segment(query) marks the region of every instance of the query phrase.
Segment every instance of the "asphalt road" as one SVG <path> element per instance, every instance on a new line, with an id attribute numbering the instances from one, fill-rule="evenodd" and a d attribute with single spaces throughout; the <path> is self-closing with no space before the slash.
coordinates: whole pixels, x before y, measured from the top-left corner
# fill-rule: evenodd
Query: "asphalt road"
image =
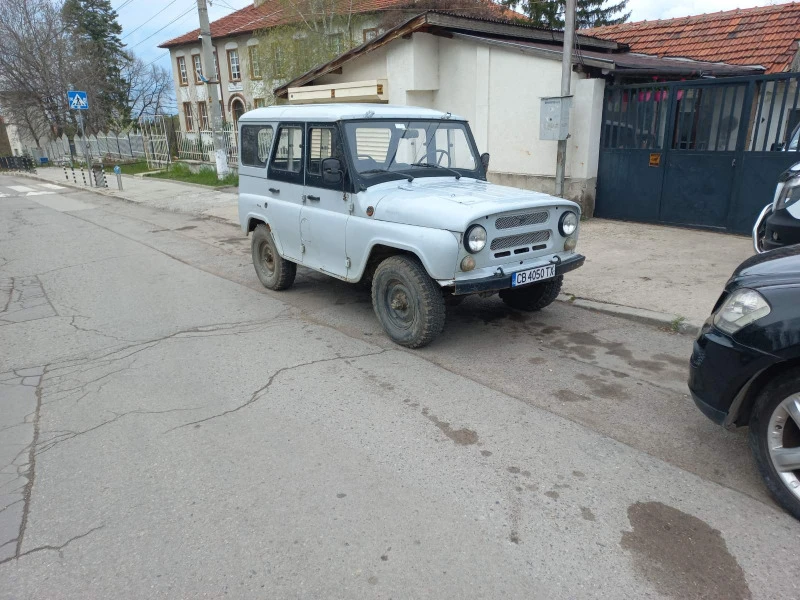
<path id="1" fill-rule="evenodd" d="M 445 334 L 427 349 L 409 352 L 386 341 L 374 317 L 367 291 L 301 269 L 294 289 L 277 294 L 260 288 L 250 263 L 248 239 L 230 225 L 13 177 L 0 178 L 0 598 L 725 598 L 797 598 L 796 558 L 800 553 L 800 524 L 772 504 L 755 472 L 743 432 L 723 432 L 700 415 L 686 394 L 685 379 L 691 339 L 563 304 L 533 315 L 509 311 L 497 298 L 471 299 L 450 311 Z"/>

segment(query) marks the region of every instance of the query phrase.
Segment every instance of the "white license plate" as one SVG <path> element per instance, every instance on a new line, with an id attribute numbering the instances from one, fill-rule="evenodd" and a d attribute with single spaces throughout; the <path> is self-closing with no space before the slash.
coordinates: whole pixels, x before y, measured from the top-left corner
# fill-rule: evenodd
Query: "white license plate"
<path id="1" fill-rule="evenodd" d="M 511 282 L 513 287 L 535 283 L 544 280 L 555 277 L 555 265 L 548 265 L 518 272 L 513 274 Z"/>

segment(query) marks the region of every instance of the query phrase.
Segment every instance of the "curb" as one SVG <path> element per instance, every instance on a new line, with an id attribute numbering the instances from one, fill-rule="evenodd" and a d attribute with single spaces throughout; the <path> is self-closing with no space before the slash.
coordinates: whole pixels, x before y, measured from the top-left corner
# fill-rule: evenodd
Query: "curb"
<path id="1" fill-rule="evenodd" d="M 585 309 L 624 318 L 629 320 L 670 330 L 680 334 L 696 336 L 702 325 L 679 316 L 646 309 L 625 306 L 595 300 L 580 298 L 563 293 L 558 296 L 557 300 Z"/>

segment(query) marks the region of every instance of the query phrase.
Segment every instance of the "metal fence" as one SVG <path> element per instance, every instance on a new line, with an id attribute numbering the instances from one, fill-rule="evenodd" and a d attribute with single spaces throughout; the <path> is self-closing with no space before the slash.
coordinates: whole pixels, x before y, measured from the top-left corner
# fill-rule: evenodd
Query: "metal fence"
<path id="1" fill-rule="evenodd" d="M 157 169 L 164 168 L 170 164 L 174 157 L 185 160 L 194 160 L 214 167 L 216 162 L 214 153 L 213 134 L 211 130 L 185 132 L 177 130 L 169 117 L 158 116 L 141 119 L 136 127 L 120 132 L 100 132 L 84 136 L 77 135 L 70 139 L 66 134 L 54 139 L 42 141 L 39 148 L 26 148 L 26 154 L 37 159 L 42 156 L 51 162 L 75 164 L 99 164 L 114 161 L 130 161 L 145 160 L 150 168 Z M 223 137 L 228 167 L 238 169 L 238 131 L 233 123 L 224 124 Z"/>
<path id="2" fill-rule="evenodd" d="M 36 164 L 33 159 L 28 156 L 9 156 L 7 157 L 0 157 L 0 171 L 18 171 L 35 172 L 36 168 Z"/>
<path id="3" fill-rule="evenodd" d="M 212 130 L 199 130 L 197 131 L 176 131 L 177 145 L 177 155 L 179 159 L 190 160 L 215 164 L 213 134 Z M 223 127 L 223 137 L 228 166 L 234 168 L 238 168 L 238 131 L 235 125 L 227 123 Z"/>

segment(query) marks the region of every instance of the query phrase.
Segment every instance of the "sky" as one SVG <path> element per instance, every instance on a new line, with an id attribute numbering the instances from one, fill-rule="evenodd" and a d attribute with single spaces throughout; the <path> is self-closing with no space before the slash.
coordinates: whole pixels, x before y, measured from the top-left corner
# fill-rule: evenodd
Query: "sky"
<path id="1" fill-rule="evenodd" d="M 118 19 L 123 28 L 122 38 L 128 49 L 147 62 L 153 61 L 166 68 L 170 68 L 169 53 L 165 50 L 157 48 L 159 44 L 199 27 L 195 0 L 110 0 L 118 13 Z M 663 19 L 689 15 L 782 3 L 783 0 L 629 0 L 629 8 L 632 12 L 631 21 Z M 215 20 L 251 4 L 253 0 L 208 0 L 210 20 Z"/>

